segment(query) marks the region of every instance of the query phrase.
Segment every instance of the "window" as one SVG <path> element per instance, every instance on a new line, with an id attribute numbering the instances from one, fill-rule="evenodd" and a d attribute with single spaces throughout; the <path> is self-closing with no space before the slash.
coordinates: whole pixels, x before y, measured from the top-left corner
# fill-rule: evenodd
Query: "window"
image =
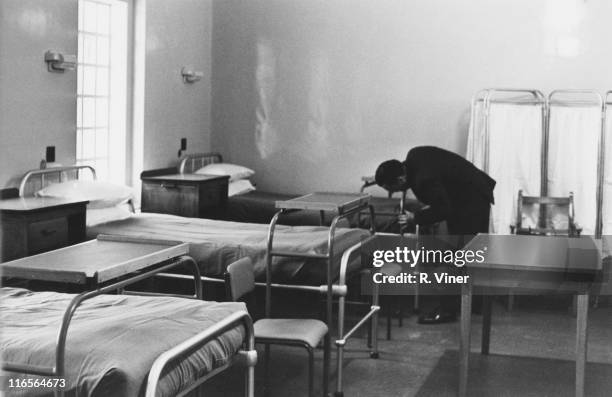
<path id="1" fill-rule="evenodd" d="M 127 72 L 128 28 L 128 5 L 126 1 L 118 0 L 78 0 L 78 69 L 77 102 L 76 155 L 77 163 L 91 165 L 97 170 L 98 179 L 124 183 L 126 178 Z"/>

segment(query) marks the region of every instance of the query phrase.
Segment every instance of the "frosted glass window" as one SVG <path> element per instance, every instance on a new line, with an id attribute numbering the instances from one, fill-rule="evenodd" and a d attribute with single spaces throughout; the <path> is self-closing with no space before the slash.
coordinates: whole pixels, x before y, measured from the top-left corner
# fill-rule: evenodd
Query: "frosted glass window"
<path id="1" fill-rule="evenodd" d="M 121 183 L 125 181 L 126 158 L 126 109 L 127 89 L 128 9 L 127 0 L 78 0 L 78 42 L 77 107 L 77 124 L 76 151 L 77 163 L 92 166 L 96 169 L 98 179 L 109 180 Z M 109 104 L 122 104 L 117 106 Z"/>

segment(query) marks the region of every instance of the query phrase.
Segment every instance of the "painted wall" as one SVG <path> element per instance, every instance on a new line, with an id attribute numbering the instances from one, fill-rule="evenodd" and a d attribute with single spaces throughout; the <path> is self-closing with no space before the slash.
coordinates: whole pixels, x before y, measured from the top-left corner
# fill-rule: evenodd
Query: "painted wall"
<path id="1" fill-rule="evenodd" d="M 212 11 L 212 1 L 194 0 L 147 0 L 146 13 L 146 34 L 144 98 L 144 169 L 167 167 L 176 164 L 181 137 L 186 137 L 188 141 L 188 151 L 193 152 L 207 151 L 210 147 L 210 94 Z M 192 65 L 196 70 L 204 72 L 202 80 L 193 84 L 183 84 L 180 69 L 186 65 Z"/>
<path id="2" fill-rule="evenodd" d="M 50 49 L 56 49 L 68 54 L 77 54 L 77 2 L 73 0 L 1 0 L 0 5 L 0 188 L 12 185 L 29 169 L 38 168 L 40 160 L 45 157 L 45 146 L 56 146 L 56 161 L 65 164 L 73 164 L 75 160 L 76 141 L 76 93 L 77 77 L 76 72 L 48 73 L 43 54 Z"/>
<path id="3" fill-rule="evenodd" d="M 218 0 L 214 2 L 212 148 L 222 152 L 229 160 L 253 167 L 257 171 L 256 181 L 262 189 L 301 193 L 317 190 L 358 190 L 360 175 L 373 174 L 378 163 L 389 158 L 403 158 L 412 145 L 435 144 L 465 155 L 470 99 L 477 90 L 489 87 L 537 88 L 548 92 L 556 88 L 591 88 L 604 92 L 612 87 L 612 53 L 610 49 L 608 28 L 612 12 L 612 2 L 605 0 L 313 0 L 304 1 L 270 0 Z"/>

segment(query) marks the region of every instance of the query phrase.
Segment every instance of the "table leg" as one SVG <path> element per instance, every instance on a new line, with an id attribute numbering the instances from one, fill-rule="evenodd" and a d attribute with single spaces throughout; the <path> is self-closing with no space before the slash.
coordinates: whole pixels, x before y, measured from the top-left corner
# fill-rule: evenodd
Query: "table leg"
<path id="1" fill-rule="evenodd" d="M 472 288 L 471 284 L 463 284 L 461 294 L 461 320 L 460 327 L 461 331 L 460 340 L 460 352 L 459 375 L 459 397 L 467 397 L 468 366 L 470 347 L 470 336 L 471 314 Z"/>
<path id="2" fill-rule="evenodd" d="M 482 295 L 482 312 L 483 318 L 482 329 L 481 354 L 485 355 L 489 355 L 490 339 L 491 324 L 492 308 L 492 300 L 490 295 Z"/>
<path id="3" fill-rule="evenodd" d="M 588 292 L 577 295 L 577 318 L 576 349 L 576 386 L 575 393 L 576 397 L 584 397 L 585 375 L 585 371 L 587 355 L 587 326 L 588 308 L 589 296 Z"/>

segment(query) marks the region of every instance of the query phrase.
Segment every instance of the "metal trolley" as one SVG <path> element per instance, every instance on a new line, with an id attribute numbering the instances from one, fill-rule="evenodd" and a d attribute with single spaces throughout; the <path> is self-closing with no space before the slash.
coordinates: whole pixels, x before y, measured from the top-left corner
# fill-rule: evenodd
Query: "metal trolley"
<path id="1" fill-rule="evenodd" d="M 340 340 L 344 341 L 350 337 L 354 331 L 371 319 L 372 345 L 371 357 L 378 358 L 377 333 L 378 313 L 380 309 L 378 301 L 378 288 L 374 285 L 371 309 L 346 335 L 342 335 L 343 331 L 345 297 L 347 293 L 346 276 L 349 255 L 360 247 L 361 242 L 343 253 L 338 283 L 334 284 L 334 275 L 332 270 L 335 251 L 334 247 L 336 231 L 339 221 L 356 215 L 361 211 L 366 209 L 370 210 L 370 216 L 374 219 L 374 208 L 369 204 L 370 195 L 366 194 L 331 193 L 313 193 L 290 200 L 276 202 L 276 208 L 280 210 L 275 214 L 270 223 L 267 246 L 266 289 L 266 316 L 270 315 L 271 288 L 276 287 L 318 292 L 325 295 L 326 300 L 325 321 L 330 330 L 332 323 L 332 309 L 334 295 L 339 297 L 339 308 L 338 319 Z M 283 214 L 300 210 L 319 211 L 322 225 L 325 217 L 325 213 L 330 211 L 336 214 L 332 220 L 329 228 L 327 253 L 300 253 L 288 251 L 280 251 L 273 248 L 274 235 L 277 222 Z M 273 284 L 271 270 L 272 262 L 274 257 L 303 258 L 318 259 L 327 261 L 326 285 L 317 286 Z M 328 393 L 329 376 L 331 349 L 331 334 L 327 333 L 324 342 L 324 368 L 323 372 L 324 396 Z M 371 236 L 375 234 L 374 222 L 372 222 L 370 230 Z M 336 391 L 336 395 L 342 395 L 340 382 L 340 390 Z M 341 353 L 339 353 L 339 364 L 341 368 Z"/>

